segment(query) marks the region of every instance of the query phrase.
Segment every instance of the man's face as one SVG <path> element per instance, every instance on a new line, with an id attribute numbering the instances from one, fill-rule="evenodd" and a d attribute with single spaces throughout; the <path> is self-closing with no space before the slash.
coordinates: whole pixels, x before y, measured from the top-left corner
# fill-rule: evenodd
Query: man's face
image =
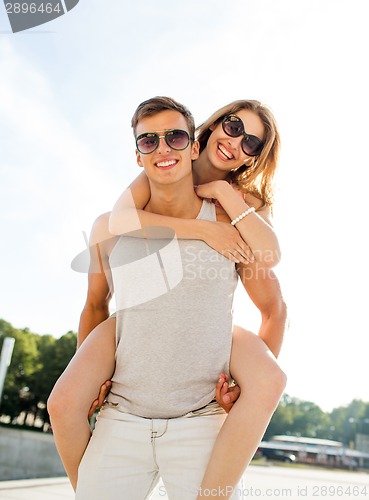
<path id="1" fill-rule="evenodd" d="M 143 154 L 136 150 L 137 162 L 139 166 L 143 167 L 150 181 L 160 184 L 170 184 L 175 183 L 187 177 L 192 179 L 192 161 L 198 157 L 198 142 L 193 143 L 190 141 L 186 149 L 180 151 L 172 149 L 166 142 L 163 136 L 161 139 L 158 147 L 154 152 L 147 154 Z M 152 116 L 141 119 L 138 123 L 136 128 L 135 135 L 137 137 L 141 134 L 152 132 L 157 134 L 162 137 L 166 131 L 175 130 L 186 130 L 189 134 L 187 123 L 183 115 L 176 111 L 166 110 Z"/>

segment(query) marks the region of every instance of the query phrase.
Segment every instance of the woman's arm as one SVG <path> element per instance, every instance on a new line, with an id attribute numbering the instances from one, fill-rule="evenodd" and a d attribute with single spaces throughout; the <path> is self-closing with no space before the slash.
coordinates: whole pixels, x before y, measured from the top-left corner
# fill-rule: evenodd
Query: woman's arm
<path id="1" fill-rule="evenodd" d="M 110 215 L 109 226 L 109 231 L 116 235 L 122 234 L 149 226 L 163 226 L 173 228 L 178 239 L 192 239 L 201 240 L 232 261 L 244 263 L 252 262 L 254 258 L 250 249 L 237 230 L 228 223 L 207 221 L 198 219 L 185 219 L 169 217 L 148 212 L 143 210 L 149 201 L 151 193 L 148 180 L 146 175 L 143 171 L 122 194 L 114 206 Z"/>
<path id="2" fill-rule="evenodd" d="M 280 250 L 277 237 L 271 225 L 270 210 L 268 207 L 263 207 L 257 212 L 251 213 L 238 222 L 235 226 L 244 240 L 248 245 L 253 253 L 256 261 L 270 268 L 274 267 L 280 260 Z M 227 213 L 230 219 L 233 220 L 251 207 L 258 209 L 262 206 L 262 202 L 250 194 L 244 196 L 226 181 L 219 180 L 197 186 L 197 193 L 200 197 L 207 198 L 216 198 Z"/>
<path id="3" fill-rule="evenodd" d="M 112 297 L 113 287 L 109 264 L 109 248 L 113 246 L 117 238 L 112 236 L 108 231 L 109 213 L 105 213 L 98 217 L 94 222 L 89 241 L 90 265 L 88 277 L 88 287 L 86 301 L 81 314 L 78 332 L 78 338 L 77 347 L 79 347 L 93 329 L 99 324 L 109 317 L 109 304 Z"/>
<path id="4" fill-rule="evenodd" d="M 143 210 L 149 201 L 151 196 L 150 186 L 145 172 L 142 172 L 128 187 L 120 196 L 116 202 L 110 215 L 109 224 L 109 230 L 112 234 L 119 235 L 132 231 L 140 229 L 149 224 L 144 224 L 142 218 L 144 213 Z"/>

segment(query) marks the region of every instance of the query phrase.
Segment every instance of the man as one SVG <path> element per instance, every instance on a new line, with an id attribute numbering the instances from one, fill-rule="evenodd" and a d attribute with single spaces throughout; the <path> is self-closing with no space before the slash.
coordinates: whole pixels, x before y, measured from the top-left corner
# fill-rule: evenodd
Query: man
<path id="1" fill-rule="evenodd" d="M 230 498 L 232 490 L 223 491 L 224 485 L 234 487 L 263 433 L 283 387 L 271 388 L 277 376 L 268 381 L 270 407 L 254 408 L 260 402 L 250 389 L 253 399 L 242 394 L 223 427 L 224 417 L 218 406 L 211 402 L 218 373 L 229 371 L 232 337 L 232 299 L 237 280 L 234 264 L 200 241 L 174 239 L 172 235 L 154 233 L 152 239 L 133 234 L 124 235 L 115 242 L 108 233 L 108 214 L 97 219 L 92 233 L 93 241 L 100 242 L 98 258 L 105 269 L 110 267 L 117 303 L 117 336 L 116 365 L 107 405 L 102 411 L 92 438 L 84 456 L 78 474 L 77 499 L 116 498 L 138 499 L 147 497 L 161 475 L 170 498 L 187 499 L 200 497 L 207 487 L 220 487 L 218 498 Z M 230 221 L 225 213 L 214 205 L 198 198 L 193 189 L 191 162 L 198 156 L 198 144 L 193 141 L 194 128 L 192 116 L 185 107 L 168 98 L 154 98 L 140 105 L 134 117 L 138 164 L 144 168 L 150 183 L 151 200 L 144 210 L 175 217 Z M 89 291 L 87 303 L 81 318 L 81 331 L 89 330 L 108 317 L 108 306 L 111 295 L 108 272 L 89 276 Z M 241 278 L 255 303 L 271 303 L 275 283 L 267 276 L 259 277 L 256 272 L 248 276 L 241 272 Z M 213 447 L 221 427 L 222 431 L 212 456 Z M 80 350 L 90 345 L 90 334 Z"/>

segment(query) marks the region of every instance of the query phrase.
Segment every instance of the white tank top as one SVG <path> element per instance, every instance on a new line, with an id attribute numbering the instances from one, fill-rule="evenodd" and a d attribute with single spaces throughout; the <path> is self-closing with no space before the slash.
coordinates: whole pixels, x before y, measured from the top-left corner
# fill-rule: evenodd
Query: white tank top
<path id="1" fill-rule="evenodd" d="M 200 240 L 173 240 L 173 232 L 167 228 L 151 228 L 157 239 L 145 239 L 125 235 L 120 237 L 110 256 L 111 266 L 117 305 L 117 337 L 116 366 L 108 401 L 135 415 L 150 418 L 168 418 L 179 417 L 208 404 L 214 397 L 216 383 L 221 372 L 228 373 L 232 339 L 232 315 L 233 297 L 237 281 L 236 265 Z M 204 200 L 197 219 L 216 221 L 215 205 Z"/>

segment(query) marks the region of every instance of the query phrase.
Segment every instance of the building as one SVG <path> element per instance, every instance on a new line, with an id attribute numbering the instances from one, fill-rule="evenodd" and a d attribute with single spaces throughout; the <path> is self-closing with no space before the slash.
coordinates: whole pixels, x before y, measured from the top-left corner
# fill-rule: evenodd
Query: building
<path id="1" fill-rule="evenodd" d="M 344 468 L 354 470 L 358 469 L 369 468 L 369 453 L 353 449 L 345 448 L 341 442 L 323 439 L 303 437 L 278 435 L 272 437 L 270 441 L 262 441 L 259 447 L 259 451 L 266 456 L 270 455 L 270 450 L 272 450 L 295 455 L 297 462 L 306 463 L 331 467 Z"/>

